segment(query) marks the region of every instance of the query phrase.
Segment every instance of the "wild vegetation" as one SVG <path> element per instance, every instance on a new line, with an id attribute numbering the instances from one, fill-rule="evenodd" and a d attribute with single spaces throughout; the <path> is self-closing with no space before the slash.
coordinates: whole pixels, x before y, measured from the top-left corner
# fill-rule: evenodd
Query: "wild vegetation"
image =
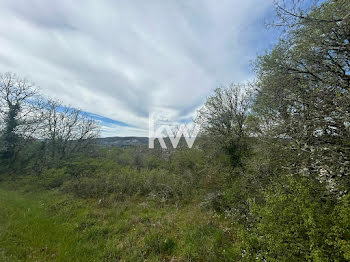
<path id="1" fill-rule="evenodd" d="M 0 218 L 0 261 L 321 261 L 350 261 L 350 255 L 350 29 L 350 3 L 346 0 L 330 0 L 307 7 L 290 1 L 276 5 L 277 19 L 271 24 L 283 28 L 279 43 L 255 60 L 256 81 L 245 85 L 235 84 L 217 89 L 207 100 L 195 120 L 202 125 L 201 134 L 192 149 L 184 145 L 172 150 L 149 149 L 145 146 L 135 146 L 127 148 L 96 146 L 94 142 L 98 135 L 98 124 L 79 110 L 40 96 L 33 85 L 13 74 L 3 74 L 0 80 L 1 133 Z"/>

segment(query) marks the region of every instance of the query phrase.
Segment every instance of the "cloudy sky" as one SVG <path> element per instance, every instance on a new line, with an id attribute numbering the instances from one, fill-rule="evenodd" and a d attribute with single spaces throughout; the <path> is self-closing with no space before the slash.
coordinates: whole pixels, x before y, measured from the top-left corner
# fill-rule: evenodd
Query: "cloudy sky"
<path id="1" fill-rule="evenodd" d="M 101 0 L 97 1 L 79 0 L 0 0 L 0 72 L 10 71 L 34 81 L 45 95 L 62 100 L 65 104 L 80 108 L 101 122 L 104 136 L 148 136 L 148 115 L 153 112 L 167 114 L 173 122 L 188 122 L 215 87 L 233 82 L 243 82 L 253 78 L 250 62 L 272 44 L 274 40 L 273 34 L 265 29 L 264 22 L 273 12 L 272 0 L 132 0 Z"/>

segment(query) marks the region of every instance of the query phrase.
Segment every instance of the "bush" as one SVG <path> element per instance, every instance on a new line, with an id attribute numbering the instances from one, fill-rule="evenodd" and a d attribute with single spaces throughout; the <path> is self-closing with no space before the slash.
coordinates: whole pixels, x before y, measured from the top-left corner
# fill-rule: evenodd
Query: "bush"
<path id="1" fill-rule="evenodd" d="M 66 172 L 66 168 L 62 168 L 58 169 L 53 168 L 51 169 L 44 170 L 38 179 L 39 181 L 39 185 L 47 189 L 51 189 L 59 187 L 66 181 L 69 179 L 70 175 Z"/>
<path id="2" fill-rule="evenodd" d="M 64 165 L 71 175 L 73 177 L 82 177 L 91 176 L 97 173 L 107 173 L 115 172 L 120 170 L 120 168 L 119 164 L 112 160 L 103 158 L 99 159 L 89 158 L 81 158 L 79 159 L 75 159 L 71 161 L 67 161 Z"/>
<path id="3" fill-rule="evenodd" d="M 344 258 L 346 260 L 350 261 L 350 194 L 348 194 L 341 198 L 338 205 L 335 208 L 331 217 L 329 218 L 334 222 L 332 227 L 330 236 L 328 240 L 327 240 L 329 244 L 334 246 L 336 251 L 338 249 L 338 257 Z"/>
<path id="4" fill-rule="evenodd" d="M 252 209 L 257 221 L 254 228 L 249 231 L 246 230 L 242 237 L 244 245 L 242 249 L 245 253 L 245 257 L 249 260 L 255 259 L 261 261 L 346 261 L 349 254 L 349 221 L 349 206 L 348 197 L 344 198 L 338 206 L 334 209 L 334 201 L 329 199 L 327 201 L 322 198 L 322 191 L 320 186 L 312 183 L 307 179 L 298 180 L 291 177 L 287 188 L 275 187 L 275 190 L 269 190 L 265 195 L 266 203 L 257 205 L 258 204 L 251 203 Z"/>
<path id="5" fill-rule="evenodd" d="M 114 170 L 110 170 L 110 172 L 95 170 L 95 173 L 88 176 L 74 177 L 70 180 L 65 182 L 62 188 L 65 192 L 69 192 L 73 193 L 79 197 L 86 198 L 105 198 L 111 195 L 116 199 L 120 200 L 126 197 L 135 196 L 144 196 L 164 202 L 177 200 L 188 197 L 191 194 L 193 187 L 191 180 L 185 179 L 166 170 L 162 169 L 158 169 L 148 170 L 144 169 L 140 171 L 136 169 L 128 167 Z"/>

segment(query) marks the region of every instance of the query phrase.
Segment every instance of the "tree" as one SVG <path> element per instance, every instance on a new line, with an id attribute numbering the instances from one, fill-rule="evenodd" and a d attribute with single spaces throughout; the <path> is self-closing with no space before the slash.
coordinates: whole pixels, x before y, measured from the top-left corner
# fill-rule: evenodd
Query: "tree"
<path id="1" fill-rule="evenodd" d="M 4 159 L 14 159 L 17 153 L 24 145 L 22 142 L 27 138 L 35 133 L 40 125 L 42 116 L 41 111 L 43 107 L 43 102 L 39 95 L 38 97 L 38 92 L 34 85 L 25 79 L 22 79 L 12 73 L 0 74 L 0 111 L 2 123 L 1 132 L 1 154 Z"/>
<path id="2" fill-rule="evenodd" d="M 349 128 L 350 110 L 350 47 L 349 43 L 350 27 L 349 19 L 350 7 L 348 1 L 339 0 L 337 1 L 327 1 L 309 10 L 303 9 L 303 5 L 297 5 L 298 1 L 293 1 L 290 8 L 286 5 L 277 5 L 277 9 L 280 20 L 278 24 L 284 26 L 286 33 L 271 51 L 257 59 L 256 70 L 257 68 L 259 92 L 257 96 L 255 108 L 263 119 L 269 119 L 272 124 L 273 136 L 288 139 L 292 142 L 288 146 L 299 159 L 300 161 L 287 168 L 291 168 L 297 173 L 301 173 L 326 182 L 332 191 L 342 191 L 350 186 L 348 175 L 350 171 L 350 132 Z"/>
<path id="3" fill-rule="evenodd" d="M 95 120 L 91 119 L 88 115 L 84 114 L 81 110 L 65 106 L 60 101 L 54 100 L 49 100 L 47 103 L 44 115 L 45 122 L 44 123 L 44 127 L 42 131 L 42 137 L 48 151 L 48 155 L 51 161 L 56 162 L 59 160 L 64 159 L 84 150 L 91 146 L 95 138 L 97 138 L 99 134 L 99 126 Z"/>
<path id="4" fill-rule="evenodd" d="M 248 85 L 233 84 L 228 87 L 217 88 L 212 96 L 208 97 L 204 105 L 198 112 L 196 122 L 201 125 L 202 135 L 208 136 L 220 148 L 224 149 L 225 152 L 229 154 L 233 165 L 236 166 L 241 165 L 241 159 L 243 155 L 247 150 L 246 138 L 248 137 L 249 133 L 247 126 L 247 121 L 252 103 L 253 92 L 252 91 L 252 87 Z"/>
<path id="5" fill-rule="evenodd" d="M 1 133 L 1 157 L 7 161 L 12 167 L 14 162 L 19 163 L 18 156 L 21 155 L 21 160 L 26 161 L 33 158 L 47 159 L 54 163 L 58 163 L 59 160 L 64 159 L 84 150 L 93 144 L 93 139 L 97 137 L 99 133 L 99 127 L 97 123 L 87 115 L 80 110 L 62 105 L 58 100 L 46 99 L 40 95 L 35 85 L 25 79 L 20 78 L 11 72 L 0 75 L 0 99 Z"/>

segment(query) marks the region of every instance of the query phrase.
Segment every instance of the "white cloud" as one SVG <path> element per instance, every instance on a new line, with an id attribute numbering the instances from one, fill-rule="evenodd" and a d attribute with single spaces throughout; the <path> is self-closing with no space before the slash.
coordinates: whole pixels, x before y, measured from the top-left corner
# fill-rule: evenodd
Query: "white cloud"
<path id="1" fill-rule="evenodd" d="M 158 111 L 171 111 L 176 120 L 191 117 L 194 112 L 215 87 L 232 81 L 241 82 L 252 77 L 248 65 L 250 61 L 262 47 L 268 46 L 267 34 L 263 31 L 262 19 L 271 9 L 271 2 L 264 0 L 233 1 L 229 0 L 216 1 L 212 0 L 196 1 L 192 0 L 166 1 L 162 0 L 140 1 L 121 1 L 103 0 L 99 1 L 39 0 L 3 0 L 0 4 L 0 71 L 13 71 L 31 78 L 40 86 L 44 94 L 58 98 L 69 104 L 89 112 L 105 116 L 134 126 L 137 128 L 116 127 L 112 129 L 106 126 L 109 135 L 139 134 L 148 128 L 148 113 Z"/>

